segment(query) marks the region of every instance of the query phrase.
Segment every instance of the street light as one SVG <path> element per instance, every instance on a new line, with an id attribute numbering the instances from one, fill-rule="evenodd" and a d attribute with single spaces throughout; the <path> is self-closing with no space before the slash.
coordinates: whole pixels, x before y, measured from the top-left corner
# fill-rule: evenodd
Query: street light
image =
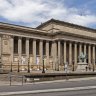
<path id="1" fill-rule="evenodd" d="M 72 71 L 74 71 L 74 61 L 72 61 L 73 66 Z"/>
<path id="2" fill-rule="evenodd" d="M 12 72 L 12 61 L 11 63 L 11 67 L 10 72 Z"/>
<path id="3" fill-rule="evenodd" d="M 19 59 L 18 62 L 18 72 L 20 72 L 19 67 Z"/>
<path id="4" fill-rule="evenodd" d="M 43 68 L 42 73 L 45 73 L 45 69 L 44 62 L 44 57 L 43 60 Z"/>
<path id="5" fill-rule="evenodd" d="M 93 73 L 95 69 L 94 67 L 95 61 L 93 58 Z"/>
<path id="6" fill-rule="evenodd" d="M 29 58 L 28 60 L 28 73 L 30 73 L 30 69 L 29 62 Z"/>

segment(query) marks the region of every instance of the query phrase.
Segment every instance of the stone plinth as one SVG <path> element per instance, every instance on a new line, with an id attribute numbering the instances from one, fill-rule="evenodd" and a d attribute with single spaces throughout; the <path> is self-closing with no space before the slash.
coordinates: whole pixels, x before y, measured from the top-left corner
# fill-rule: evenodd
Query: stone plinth
<path id="1" fill-rule="evenodd" d="M 86 66 L 87 66 L 89 65 L 85 62 L 79 62 L 77 67 L 77 71 L 86 71 Z"/>

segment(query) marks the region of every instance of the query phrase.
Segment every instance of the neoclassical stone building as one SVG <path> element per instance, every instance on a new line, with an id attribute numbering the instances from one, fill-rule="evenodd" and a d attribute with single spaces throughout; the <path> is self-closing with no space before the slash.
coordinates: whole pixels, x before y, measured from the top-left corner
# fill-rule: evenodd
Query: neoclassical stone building
<path id="1" fill-rule="evenodd" d="M 88 28 L 81 26 L 57 20 L 52 19 L 40 25 L 36 28 L 31 28 L 22 26 L 12 25 L 13 24 L 0 23 L 0 53 L 2 68 L 5 70 L 10 70 L 11 65 L 12 66 L 12 70 L 17 70 L 19 64 L 19 69 L 22 70 L 27 70 L 28 68 L 28 62 L 30 66 L 30 70 L 42 70 L 42 67 L 44 61 L 45 69 L 48 70 L 64 70 L 64 64 L 67 63 L 69 68 L 72 69 L 74 64 L 75 70 L 76 70 L 79 61 L 78 56 L 82 53 L 84 53 L 87 57 L 84 62 L 85 62 L 89 65 L 95 65 L 96 59 L 96 50 L 95 52 L 96 46 L 96 30 L 94 29 Z"/>

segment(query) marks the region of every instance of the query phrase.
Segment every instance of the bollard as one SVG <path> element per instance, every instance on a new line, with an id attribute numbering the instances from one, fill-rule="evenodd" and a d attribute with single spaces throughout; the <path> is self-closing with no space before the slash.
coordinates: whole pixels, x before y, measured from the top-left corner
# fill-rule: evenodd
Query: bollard
<path id="1" fill-rule="evenodd" d="M 10 72 L 12 72 L 12 61 L 11 63 L 11 67 Z"/>
<path id="2" fill-rule="evenodd" d="M 45 73 L 45 69 L 44 62 L 44 58 L 43 61 L 43 68 L 42 73 Z"/>
<path id="3" fill-rule="evenodd" d="M 19 67 L 19 59 L 18 62 L 18 72 L 20 72 Z"/>

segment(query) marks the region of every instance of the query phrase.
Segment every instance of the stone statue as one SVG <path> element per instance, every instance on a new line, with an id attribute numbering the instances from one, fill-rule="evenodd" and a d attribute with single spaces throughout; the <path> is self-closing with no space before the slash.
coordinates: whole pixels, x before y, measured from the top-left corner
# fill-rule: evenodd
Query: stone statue
<path id="1" fill-rule="evenodd" d="M 23 64 L 25 64 L 25 59 L 22 55 L 21 62 Z"/>
<path id="2" fill-rule="evenodd" d="M 81 62 L 84 62 L 85 59 L 87 59 L 87 54 L 86 56 L 83 52 L 80 54 L 81 55 L 77 57 L 79 58 Z"/>

